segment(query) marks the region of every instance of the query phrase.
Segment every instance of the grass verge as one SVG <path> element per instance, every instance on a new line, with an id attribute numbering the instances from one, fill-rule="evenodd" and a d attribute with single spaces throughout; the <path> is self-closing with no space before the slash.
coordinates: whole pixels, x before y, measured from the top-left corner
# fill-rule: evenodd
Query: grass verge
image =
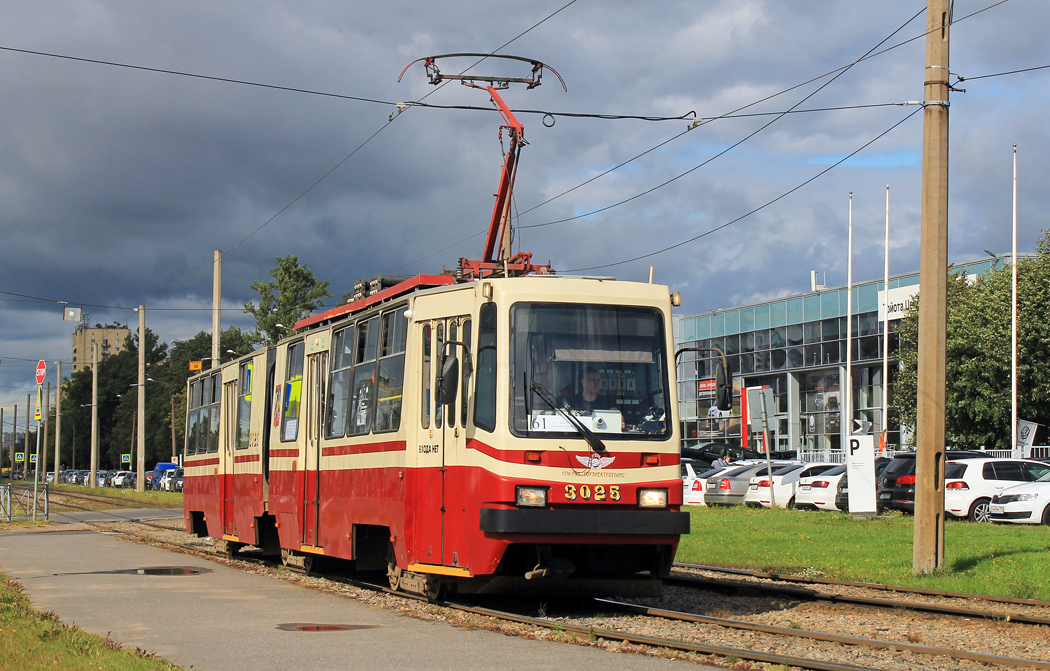
<path id="1" fill-rule="evenodd" d="M 46 669 L 59 669 L 75 671 L 152 671 L 179 669 L 175 665 L 140 650 L 128 651 L 108 639 L 87 633 L 77 627 L 62 624 L 53 613 L 41 612 L 33 608 L 20 585 L 10 580 L 6 575 L 0 575 L 0 671 L 34 671 Z"/>
<path id="2" fill-rule="evenodd" d="M 996 525 L 947 520 L 945 531 L 945 560 L 939 570 L 924 576 L 912 576 L 913 517 L 895 513 L 856 519 L 844 513 L 772 509 L 687 507 L 691 513 L 691 535 L 682 538 L 675 561 L 751 569 L 989 595 L 1050 600 L 1050 586 L 1044 578 L 1050 574 L 1050 534 L 1046 527 L 1034 525 Z"/>

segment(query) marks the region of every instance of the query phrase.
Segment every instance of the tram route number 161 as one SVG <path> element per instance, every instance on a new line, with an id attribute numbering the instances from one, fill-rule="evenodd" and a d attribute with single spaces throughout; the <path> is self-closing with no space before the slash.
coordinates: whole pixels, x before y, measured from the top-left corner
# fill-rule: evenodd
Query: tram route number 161
<path id="1" fill-rule="evenodd" d="M 569 484 L 565 486 L 565 498 L 570 501 L 581 500 L 606 501 L 606 500 L 615 502 L 620 500 L 621 496 L 619 485 L 612 485 L 607 487 L 604 485 L 596 485 L 592 486 L 584 484 L 579 486 Z"/>

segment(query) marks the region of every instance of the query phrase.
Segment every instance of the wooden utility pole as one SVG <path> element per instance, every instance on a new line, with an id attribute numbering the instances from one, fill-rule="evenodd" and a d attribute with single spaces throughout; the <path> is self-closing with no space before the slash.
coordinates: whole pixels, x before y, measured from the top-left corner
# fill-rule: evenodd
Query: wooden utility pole
<path id="1" fill-rule="evenodd" d="M 942 564 L 944 556 L 944 476 L 946 380 L 947 273 L 949 109 L 949 54 L 950 0 L 928 0 L 924 108 L 920 264 L 916 478 L 913 555 L 913 575 L 929 574 Z"/>

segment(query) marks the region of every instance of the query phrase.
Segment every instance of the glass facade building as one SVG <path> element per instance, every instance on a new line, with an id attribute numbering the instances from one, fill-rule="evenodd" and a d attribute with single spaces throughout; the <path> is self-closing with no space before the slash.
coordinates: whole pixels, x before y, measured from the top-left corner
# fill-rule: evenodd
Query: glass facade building
<path id="1" fill-rule="evenodd" d="M 888 450 L 901 444 L 901 430 L 892 405 L 893 384 L 896 376 L 896 326 L 900 318 L 890 320 L 887 334 L 879 313 L 886 285 L 882 279 L 853 285 L 852 315 L 848 315 L 848 288 L 827 288 L 766 302 L 681 318 L 676 321 L 675 348 L 717 348 L 724 352 L 735 384 L 734 408 L 729 416 L 715 416 L 713 382 L 717 354 L 712 351 L 683 351 L 677 363 L 679 414 L 685 440 L 718 441 L 755 445 L 757 427 L 742 431 L 740 393 L 745 387 L 768 386 L 773 390 L 775 415 L 768 420 L 770 449 L 832 453 L 841 451 L 849 423 L 843 421 L 840 413 L 844 398 L 841 381 L 846 378 L 847 318 L 851 318 L 853 418 L 870 422 L 876 437 L 886 426 Z M 889 294 L 918 292 L 918 272 L 889 278 Z M 993 268 L 994 258 L 953 266 L 952 271 L 975 277 Z M 889 349 L 888 420 L 883 417 L 883 355 Z"/>

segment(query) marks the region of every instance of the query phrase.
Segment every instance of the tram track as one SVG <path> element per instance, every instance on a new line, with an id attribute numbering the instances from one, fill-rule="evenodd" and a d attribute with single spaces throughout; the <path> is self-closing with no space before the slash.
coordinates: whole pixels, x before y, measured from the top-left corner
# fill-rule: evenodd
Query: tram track
<path id="1" fill-rule="evenodd" d="M 701 577 L 688 577 L 677 575 L 663 581 L 668 585 L 717 590 L 724 593 L 737 593 L 742 594 L 767 593 L 798 600 L 823 601 L 885 609 L 903 609 L 948 615 L 1017 623 L 1050 626 L 1050 603 L 1046 603 L 1048 615 L 1038 616 L 1019 611 L 989 610 L 971 607 L 948 605 L 914 600 L 865 597 L 845 593 L 827 592 L 749 581 L 745 582 Z M 955 594 L 952 598 L 980 598 L 973 595 Z"/>
<path id="2" fill-rule="evenodd" d="M 333 589 L 332 585 L 347 586 L 416 603 L 418 609 L 451 609 L 441 617 L 455 624 L 458 617 L 483 617 L 548 633 L 524 633 L 533 638 L 567 640 L 606 647 L 604 642 L 723 658 L 809 669 L 835 671 L 866 669 L 938 668 L 961 669 L 996 667 L 1050 669 L 1049 660 L 938 646 L 918 642 L 866 637 L 793 625 L 785 626 L 614 600 L 572 601 L 568 607 L 573 613 L 558 616 L 548 613 L 538 617 L 527 612 L 529 607 L 536 608 L 536 601 L 522 608 L 490 607 L 492 599 L 469 598 L 430 603 L 423 597 L 393 591 L 382 584 L 340 574 L 308 572 L 248 554 L 235 556 L 232 561 L 296 574 L 294 580 L 305 580 L 317 587 Z M 149 533 L 150 542 L 229 564 L 232 560 L 226 553 L 172 539 L 160 539 Z M 979 617 L 967 612 L 937 613 L 936 617 L 964 619 Z M 173 527 L 135 520 L 133 524 L 174 533 Z M 831 606 L 869 608 L 869 604 L 851 604 L 829 600 Z M 907 602 L 887 607 L 896 614 L 911 607 Z M 797 599 L 791 594 L 770 595 L 771 599 Z M 1004 626 L 1008 619 L 995 619 L 989 626 Z M 113 523 L 97 523 L 95 528 L 111 528 Z M 698 589 L 694 584 L 674 588 L 680 590 Z M 671 627 L 670 635 L 653 633 Z M 728 637 L 738 643 L 726 643 Z"/>

